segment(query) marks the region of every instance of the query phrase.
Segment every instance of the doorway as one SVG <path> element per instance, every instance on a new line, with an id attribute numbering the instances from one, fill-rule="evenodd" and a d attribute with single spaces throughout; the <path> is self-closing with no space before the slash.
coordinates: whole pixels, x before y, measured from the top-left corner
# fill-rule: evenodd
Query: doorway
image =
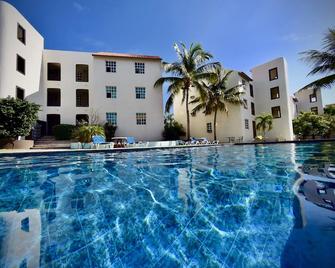
<path id="1" fill-rule="evenodd" d="M 255 139 L 257 134 L 256 129 L 256 122 L 254 121 L 252 121 L 253 135 L 253 136 Z"/>
<path id="2" fill-rule="evenodd" d="M 60 124 L 60 115 L 58 114 L 47 114 L 47 135 L 53 135 L 53 127 Z"/>

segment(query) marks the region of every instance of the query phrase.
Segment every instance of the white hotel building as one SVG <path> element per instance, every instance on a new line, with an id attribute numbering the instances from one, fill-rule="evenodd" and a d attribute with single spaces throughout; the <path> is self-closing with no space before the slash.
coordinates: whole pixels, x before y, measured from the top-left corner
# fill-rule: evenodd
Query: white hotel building
<path id="1" fill-rule="evenodd" d="M 234 105 L 228 104 L 228 114 L 220 112 L 217 117 L 217 139 L 221 141 L 240 141 L 249 142 L 253 140 L 256 135 L 256 116 L 263 113 L 268 113 L 273 115 L 273 128 L 270 132 L 266 133 L 266 137 L 270 140 L 294 140 L 292 122 L 294 110 L 292 97 L 288 93 L 287 65 L 284 58 L 279 58 L 255 67 L 251 69 L 252 77 L 250 77 L 243 72 L 235 71 L 229 77 L 227 89 L 241 84 L 241 88 L 245 93 L 243 97 L 247 103 L 246 107 L 238 105 Z M 213 115 L 205 115 L 200 112 L 195 116 L 190 118 L 191 126 L 191 135 L 197 137 L 206 137 L 211 140 L 214 138 L 213 127 Z M 176 120 L 186 126 L 185 105 L 181 103 L 181 94 L 175 98 L 174 105 L 174 111 Z M 198 93 L 192 90 L 191 99 Z M 191 111 L 194 106 L 190 106 Z"/>
<path id="2" fill-rule="evenodd" d="M 79 120 L 97 120 L 101 123 L 108 121 L 117 125 L 116 135 L 123 136 L 133 136 L 139 140 L 160 140 L 162 136 L 163 124 L 163 111 L 162 88 L 154 88 L 155 81 L 162 76 L 161 57 L 113 53 L 99 53 L 64 51 L 50 50 L 44 49 L 44 39 L 24 17 L 12 6 L 6 2 L 0 0 L 0 98 L 4 98 L 9 96 L 26 99 L 41 105 L 39 119 L 46 122 L 46 134 L 52 134 L 52 127 L 57 124 L 75 124 Z"/>
<path id="3" fill-rule="evenodd" d="M 40 105 L 39 119 L 45 124 L 45 135 L 52 135 L 52 126 L 59 124 L 75 124 L 79 121 L 86 120 L 102 123 L 109 122 L 117 125 L 116 136 L 133 136 L 138 140 L 161 140 L 163 128 L 163 107 L 162 88 L 154 88 L 154 83 L 162 74 L 161 58 L 157 56 L 148 56 L 102 52 L 98 53 L 50 50 L 44 49 L 44 39 L 30 23 L 10 4 L 0 0 L 0 99 L 10 96 L 29 100 Z M 306 91 L 296 93 L 294 98 L 289 95 L 288 88 L 287 65 L 285 59 L 279 58 L 251 69 L 251 77 L 240 71 L 235 71 L 230 76 L 228 86 L 240 85 L 245 92 L 246 107 L 229 105 L 229 114 L 219 113 L 217 120 L 217 138 L 221 141 L 252 141 L 256 135 L 256 116 L 262 113 L 271 113 L 274 118 L 272 130 L 265 135 L 272 140 L 293 140 L 292 120 L 297 112 L 309 110 L 323 112 L 321 95 L 317 92 L 315 97 Z M 191 136 L 208 138 L 213 141 L 213 115 L 206 116 L 201 112 L 191 118 Z M 181 103 L 181 96 L 176 96 L 174 103 L 174 111 L 175 119 L 186 127 L 185 105 Z M 197 95 L 193 90 L 191 97 Z"/>

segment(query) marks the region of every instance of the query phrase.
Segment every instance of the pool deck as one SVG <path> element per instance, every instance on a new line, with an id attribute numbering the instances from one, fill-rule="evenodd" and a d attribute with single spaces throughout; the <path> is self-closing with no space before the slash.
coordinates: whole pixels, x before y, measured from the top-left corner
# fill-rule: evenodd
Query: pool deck
<path id="1" fill-rule="evenodd" d="M 181 148 L 195 148 L 206 147 L 227 146 L 231 146 L 234 144 L 203 144 L 203 145 L 200 144 L 196 145 L 183 145 L 173 146 L 151 147 L 139 147 L 117 148 L 91 149 L 29 149 L 25 150 L 21 149 L 0 149 L 0 157 L 9 156 L 13 156 L 38 155 L 51 154 L 74 153 L 93 153 L 102 152 L 106 153 L 123 152 L 144 151 L 148 150 L 161 149 L 161 150 Z"/>

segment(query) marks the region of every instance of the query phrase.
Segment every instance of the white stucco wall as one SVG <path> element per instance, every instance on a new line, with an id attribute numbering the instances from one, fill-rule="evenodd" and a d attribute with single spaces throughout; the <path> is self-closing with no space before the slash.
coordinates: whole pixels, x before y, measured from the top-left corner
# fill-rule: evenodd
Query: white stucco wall
<path id="1" fill-rule="evenodd" d="M 254 91 L 256 104 L 256 114 L 267 113 L 271 113 L 271 107 L 280 106 L 281 112 L 281 118 L 277 118 L 273 119 L 273 129 L 266 134 L 267 138 L 272 139 L 279 139 L 292 140 L 293 138 L 292 115 L 290 99 L 291 98 L 288 92 L 288 85 L 287 64 L 285 58 L 279 58 L 255 67 L 251 69 L 254 87 Z M 280 98 L 278 99 L 271 99 L 270 89 L 279 86 Z M 269 70 L 273 68 L 278 68 L 278 79 L 270 81 L 269 76 Z"/>
<path id="2" fill-rule="evenodd" d="M 39 90 L 42 57 L 42 53 L 44 45 L 44 39 L 22 15 L 11 5 L 4 1 L 0 1 L 0 98 L 9 96 L 16 97 L 16 87 L 22 87 L 25 91 L 25 96 L 29 95 Z M 25 59 L 25 75 L 16 70 L 16 60 L 17 54 Z M 19 23 L 26 30 L 26 45 L 17 39 L 17 29 Z"/>
<path id="3" fill-rule="evenodd" d="M 138 140 L 160 140 L 162 136 L 163 126 L 163 111 L 162 88 L 154 88 L 154 83 L 161 75 L 161 64 L 160 60 L 135 59 L 111 57 L 92 56 L 92 53 L 86 52 L 58 51 L 54 50 L 44 50 L 40 91 L 27 98 L 43 106 L 38 118 L 46 122 L 47 118 L 47 114 L 59 114 L 61 119 L 61 124 L 76 124 L 76 114 L 98 115 L 100 124 L 106 123 L 106 112 L 117 112 L 117 136 L 133 136 Z M 61 91 L 61 106 L 57 107 L 51 107 L 47 106 L 47 88 L 59 88 Z M 47 69 L 48 63 L 61 63 L 61 81 L 47 81 Z M 76 89 L 89 89 L 89 107 L 76 107 Z M 76 64 L 84 64 L 89 66 L 89 82 L 76 82 Z M 106 98 L 106 86 L 117 86 L 117 99 Z M 105 65 L 105 60 L 111 60 L 116 62 L 116 73 L 110 73 L 106 72 Z M 136 125 L 136 113 L 146 113 L 147 117 L 147 125 Z M 145 74 L 135 74 L 134 66 L 135 62 L 145 62 Z M 135 87 L 146 87 L 146 95 L 145 99 L 136 99 Z"/>
<path id="4" fill-rule="evenodd" d="M 311 87 L 307 89 L 298 91 L 294 94 L 298 101 L 297 104 L 297 110 L 298 114 L 301 112 L 310 112 L 312 107 L 317 107 L 318 109 L 318 114 L 323 114 L 323 107 L 321 90 L 320 89 L 316 89 L 315 91 L 317 99 L 317 101 L 312 103 L 310 101 L 310 95 L 314 93 L 314 91 Z"/>

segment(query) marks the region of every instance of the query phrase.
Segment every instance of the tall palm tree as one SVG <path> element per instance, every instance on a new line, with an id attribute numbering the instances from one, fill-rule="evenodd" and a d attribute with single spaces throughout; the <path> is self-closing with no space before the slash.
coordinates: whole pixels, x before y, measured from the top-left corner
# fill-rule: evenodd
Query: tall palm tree
<path id="1" fill-rule="evenodd" d="M 308 75 L 323 74 L 327 75 L 303 87 L 303 89 L 310 88 L 315 88 L 313 89 L 324 87 L 330 87 L 335 84 L 335 28 L 329 30 L 329 31 L 325 36 L 323 42 L 323 50 L 320 51 L 316 50 L 310 50 L 300 53 L 305 56 L 303 59 L 308 62 L 312 64 L 313 69 Z"/>
<path id="2" fill-rule="evenodd" d="M 266 131 L 270 131 L 273 127 L 273 117 L 272 115 L 267 113 L 265 113 L 258 115 L 256 118 L 256 127 L 257 131 L 262 131 L 263 137 L 263 138 L 265 137 L 265 133 Z"/>
<path id="3" fill-rule="evenodd" d="M 220 65 L 218 62 L 208 63 L 208 60 L 212 58 L 212 55 L 208 52 L 204 51 L 201 45 L 197 43 L 195 44 L 192 43 L 188 50 L 185 45 L 186 44 L 181 43 L 173 45 L 178 57 L 178 61 L 171 63 L 163 63 L 163 66 L 166 72 L 171 74 L 171 76 L 161 78 L 156 81 L 155 86 L 160 86 L 165 83 L 169 83 L 169 86 L 167 90 L 169 94 L 165 109 L 167 113 L 172 106 L 175 96 L 182 93 L 182 103 L 185 103 L 187 122 L 187 128 L 186 135 L 188 140 L 190 137 L 190 126 L 189 103 L 189 92 L 192 87 L 199 88 L 201 82 L 214 76 L 211 70 Z"/>
<path id="4" fill-rule="evenodd" d="M 220 67 L 216 68 L 214 72 L 215 76 L 210 80 L 206 83 L 202 83 L 202 85 L 199 91 L 199 96 L 189 103 L 192 104 L 197 104 L 192 111 L 192 115 L 194 115 L 198 112 L 202 110 L 205 115 L 209 115 L 214 113 L 213 123 L 214 135 L 214 140 L 217 140 L 216 126 L 218 110 L 227 113 L 228 113 L 227 103 L 238 105 L 246 105 L 244 100 L 240 97 L 246 92 L 240 90 L 240 85 L 235 86 L 231 88 L 227 88 L 227 82 L 228 78 L 232 71 L 225 71 Z"/>

